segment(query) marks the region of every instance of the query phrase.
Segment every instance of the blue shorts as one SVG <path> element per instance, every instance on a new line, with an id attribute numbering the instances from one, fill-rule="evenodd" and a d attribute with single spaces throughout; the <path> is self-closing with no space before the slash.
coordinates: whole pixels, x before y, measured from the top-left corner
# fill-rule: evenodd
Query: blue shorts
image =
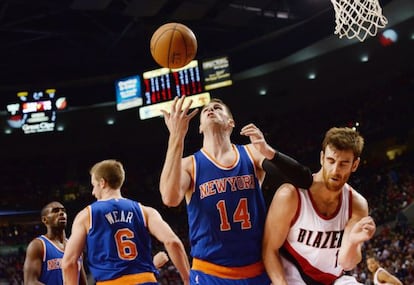
<path id="1" fill-rule="evenodd" d="M 255 277 L 244 279 L 228 279 L 210 275 L 197 270 L 190 270 L 190 285 L 270 285 L 271 281 L 265 272 Z"/>

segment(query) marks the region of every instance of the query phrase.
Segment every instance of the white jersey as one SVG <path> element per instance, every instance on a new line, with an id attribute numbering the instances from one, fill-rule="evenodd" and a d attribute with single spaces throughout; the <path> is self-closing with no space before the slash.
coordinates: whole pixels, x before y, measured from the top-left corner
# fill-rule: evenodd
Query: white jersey
<path id="1" fill-rule="evenodd" d="M 378 276 L 379 272 L 383 271 L 387 271 L 384 268 L 380 267 L 379 267 L 374 274 L 373 281 L 374 285 L 378 285 L 389 284 L 385 282 L 380 282 L 378 278 Z"/>
<path id="2" fill-rule="evenodd" d="M 291 285 L 304 284 L 333 284 L 343 273 L 343 269 L 338 263 L 338 255 L 345 227 L 352 214 L 352 188 L 346 183 L 342 190 L 341 200 L 335 214 L 330 218 L 325 217 L 314 207 L 314 203 L 310 191 L 303 189 L 298 189 L 299 199 L 298 208 L 286 240 L 281 250 L 282 260 L 286 275 L 287 283 Z"/>

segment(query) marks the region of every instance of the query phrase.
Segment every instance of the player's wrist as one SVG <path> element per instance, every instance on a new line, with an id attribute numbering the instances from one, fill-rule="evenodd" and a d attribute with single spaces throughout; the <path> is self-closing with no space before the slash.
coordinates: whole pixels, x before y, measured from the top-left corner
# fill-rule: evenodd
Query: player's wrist
<path id="1" fill-rule="evenodd" d="M 262 153 L 266 159 L 270 160 L 271 161 L 276 157 L 278 152 L 272 147 L 267 143 L 265 141 Z"/>

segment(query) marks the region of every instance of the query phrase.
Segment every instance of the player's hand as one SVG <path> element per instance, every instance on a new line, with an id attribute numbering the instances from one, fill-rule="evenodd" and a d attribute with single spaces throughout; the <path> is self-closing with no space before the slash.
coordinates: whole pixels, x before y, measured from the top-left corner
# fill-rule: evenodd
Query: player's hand
<path id="1" fill-rule="evenodd" d="M 372 238 L 375 233 L 376 229 L 376 225 L 372 217 L 368 216 L 364 217 L 354 225 L 350 233 L 350 238 L 353 243 L 360 243 L 368 240 Z"/>
<path id="2" fill-rule="evenodd" d="M 161 251 L 156 254 L 155 254 L 153 258 L 153 262 L 156 268 L 158 269 L 165 265 L 169 260 L 169 258 L 165 251 Z"/>
<path id="3" fill-rule="evenodd" d="M 266 150 L 267 146 L 268 146 L 263 134 L 259 128 L 257 127 L 252 123 L 250 123 L 242 128 L 240 132 L 241 135 L 248 136 L 251 142 L 256 149 L 262 153 Z"/>
<path id="4" fill-rule="evenodd" d="M 164 117 L 165 123 L 170 133 L 176 135 L 183 136 L 187 133 L 189 125 L 189 121 L 198 113 L 198 109 L 193 110 L 192 112 L 188 113 L 193 101 L 191 99 L 184 105 L 185 96 L 180 97 L 182 98 L 175 97 L 172 104 L 170 111 L 164 110 L 160 110 Z"/>

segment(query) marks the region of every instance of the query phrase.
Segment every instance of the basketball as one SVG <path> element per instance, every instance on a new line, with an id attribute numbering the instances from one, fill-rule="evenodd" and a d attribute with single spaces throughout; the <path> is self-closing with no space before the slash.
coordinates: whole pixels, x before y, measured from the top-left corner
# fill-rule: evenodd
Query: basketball
<path id="1" fill-rule="evenodd" d="M 168 23 L 159 27 L 153 34 L 150 43 L 150 50 L 153 58 L 160 66 L 170 68 L 179 68 L 183 67 L 193 60 L 197 51 L 197 40 L 193 31 L 183 24 L 177 23 Z"/>

